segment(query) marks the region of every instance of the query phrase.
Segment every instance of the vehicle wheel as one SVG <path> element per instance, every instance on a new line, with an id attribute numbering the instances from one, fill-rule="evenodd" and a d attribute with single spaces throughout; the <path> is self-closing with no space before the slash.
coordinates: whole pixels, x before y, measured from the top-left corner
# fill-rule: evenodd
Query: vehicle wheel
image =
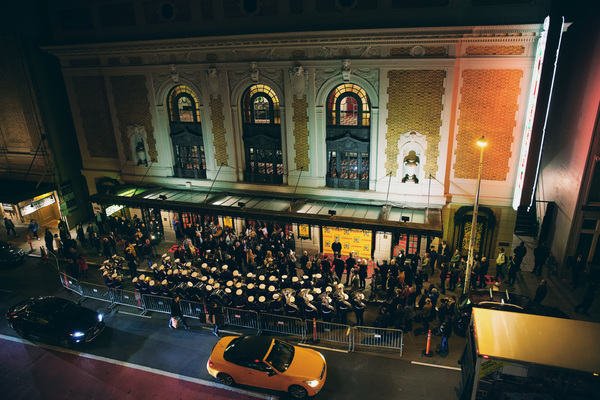
<path id="1" fill-rule="evenodd" d="M 296 399 L 302 399 L 307 398 L 308 394 L 306 389 L 301 386 L 297 385 L 293 385 L 289 387 L 289 392 L 292 397 Z"/>
<path id="2" fill-rule="evenodd" d="M 25 338 L 27 336 L 25 332 L 21 327 L 17 326 L 13 326 L 14 331 L 18 334 L 17 335 L 23 338 Z"/>
<path id="3" fill-rule="evenodd" d="M 217 376 L 221 384 L 228 386 L 232 386 L 234 384 L 234 380 L 229 374 L 223 373 L 219 373 Z"/>
<path id="4" fill-rule="evenodd" d="M 62 347 L 67 348 L 71 347 L 71 343 L 69 339 L 66 337 L 62 337 L 60 338 L 59 339 L 59 343 Z"/>

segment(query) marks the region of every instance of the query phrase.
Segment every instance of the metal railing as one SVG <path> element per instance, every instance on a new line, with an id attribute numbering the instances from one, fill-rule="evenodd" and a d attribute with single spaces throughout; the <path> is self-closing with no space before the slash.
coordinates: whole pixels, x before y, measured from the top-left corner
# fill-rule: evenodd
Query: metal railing
<path id="1" fill-rule="evenodd" d="M 252 329 L 257 329 L 255 330 L 260 331 L 260 323 L 259 318 L 257 312 L 253 311 L 234 308 L 228 308 L 224 307 L 223 309 L 225 318 L 225 324 L 240 327 Z"/>
<path id="2" fill-rule="evenodd" d="M 304 343 L 309 337 L 324 342 L 348 346 L 348 351 L 354 351 L 358 348 L 376 348 L 388 350 L 398 350 L 402 357 L 403 347 L 403 331 L 395 329 L 359 326 L 353 327 L 347 325 L 328 322 L 320 320 L 304 320 L 300 318 L 274 314 L 258 313 L 254 311 L 223 307 L 223 311 L 225 318 L 225 324 L 233 326 L 257 330 L 257 335 L 264 331 L 277 334 L 297 337 Z M 142 316 L 151 311 L 167 314 L 171 313 L 172 298 L 147 294 L 141 295 L 137 292 L 114 289 L 88 283 L 83 283 L 61 271 L 59 277 L 63 287 L 78 294 L 84 298 L 91 298 L 111 303 L 110 308 L 121 305 L 142 309 Z M 186 300 L 181 300 L 180 305 L 183 315 L 187 317 L 197 318 L 202 321 L 207 313 L 204 303 Z"/>
<path id="3" fill-rule="evenodd" d="M 306 326 L 303 319 L 298 318 L 272 314 L 261 314 L 259 316 L 259 334 L 263 331 L 275 332 L 275 333 L 295 336 L 299 336 L 303 342 L 306 337 Z"/>
<path id="4" fill-rule="evenodd" d="M 144 315 L 150 311 L 159 312 L 169 314 L 171 313 L 171 305 L 172 299 L 168 297 L 157 296 L 144 294 L 142 296 L 144 308 L 142 315 Z"/>
<path id="5" fill-rule="evenodd" d="M 399 350 L 401 356 L 402 356 L 403 344 L 403 331 L 395 329 L 359 326 L 358 326 L 352 328 L 353 332 L 352 351 L 354 351 L 357 346 L 372 347 L 395 350 Z"/>
<path id="6" fill-rule="evenodd" d="M 82 290 L 81 295 L 87 298 L 91 298 L 111 303 L 112 304 L 114 300 L 114 296 L 110 289 L 105 286 L 98 285 L 85 282 L 81 282 L 80 286 Z"/>
<path id="7" fill-rule="evenodd" d="M 63 287 L 80 295 L 84 295 L 82 290 L 80 281 L 66 274 L 66 272 L 62 272 L 60 273 L 59 274 L 59 278 Z"/>
<path id="8" fill-rule="evenodd" d="M 312 337 L 314 339 L 321 341 L 326 341 L 332 343 L 336 343 L 347 346 L 349 352 L 351 349 L 353 340 L 353 329 L 348 325 L 340 324 L 318 320 L 306 320 L 306 329 L 307 335 Z"/>

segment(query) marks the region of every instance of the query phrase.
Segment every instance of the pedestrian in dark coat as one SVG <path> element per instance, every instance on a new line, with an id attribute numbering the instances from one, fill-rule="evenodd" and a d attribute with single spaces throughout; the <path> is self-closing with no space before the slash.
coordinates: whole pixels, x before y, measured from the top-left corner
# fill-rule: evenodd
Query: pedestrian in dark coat
<path id="1" fill-rule="evenodd" d="M 441 265 L 440 272 L 440 292 L 443 294 L 447 293 L 446 292 L 446 282 L 448 275 L 448 263 L 444 261 Z"/>
<path id="2" fill-rule="evenodd" d="M 175 295 L 171 303 L 171 316 L 172 318 L 176 318 L 182 322 L 184 326 L 185 329 L 190 329 L 190 328 L 187 324 L 180 307 L 180 297 L 179 295 Z M 171 325 L 169 326 L 174 329 L 176 329 Z"/>
<path id="3" fill-rule="evenodd" d="M 516 275 L 520 268 L 520 264 L 516 260 L 516 256 L 512 256 L 514 257 L 509 257 L 509 262 L 508 260 L 509 265 L 508 274 L 508 282 L 510 286 L 513 286 L 516 280 Z"/>
<path id="4" fill-rule="evenodd" d="M 534 303 L 541 304 L 547 293 L 547 289 L 546 280 L 542 279 L 538 287 L 537 287 L 534 299 Z"/>
<path id="5" fill-rule="evenodd" d="M 582 254 L 578 254 L 577 258 L 573 261 L 571 266 L 572 278 L 573 289 L 575 289 L 577 286 L 581 273 L 585 270 L 586 264 L 586 262 L 583 258 Z"/>
<path id="6" fill-rule="evenodd" d="M 550 250 L 546 246 L 545 242 L 541 242 L 534 250 L 534 268 L 531 273 L 536 273 L 540 277 L 543 271 L 543 267 L 546 261 L 550 255 Z"/>
<path id="7" fill-rule="evenodd" d="M 5 227 L 7 231 L 7 238 L 12 230 L 14 237 L 18 237 L 17 236 L 15 229 L 15 226 L 11 219 L 7 217 L 4 218 Z"/>
<path id="8" fill-rule="evenodd" d="M 584 292 L 583 299 L 582 303 L 576 306 L 574 311 L 579 312 L 580 309 L 583 309 L 583 313 L 588 316 L 588 311 L 591 306 L 592 305 L 597 287 L 596 283 L 592 282 L 593 281 L 588 281 L 586 288 Z"/>
<path id="9" fill-rule="evenodd" d="M 53 235 L 50 230 L 51 229 L 45 229 L 44 239 L 45 241 L 47 251 L 54 252 L 54 244 L 53 246 L 54 239 Z"/>
<path id="10" fill-rule="evenodd" d="M 486 257 L 482 257 L 480 262 L 479 275 L 479 287 L 484 288 L 487 286 L 486 277 L 489 267 L 489 261 Z"/>

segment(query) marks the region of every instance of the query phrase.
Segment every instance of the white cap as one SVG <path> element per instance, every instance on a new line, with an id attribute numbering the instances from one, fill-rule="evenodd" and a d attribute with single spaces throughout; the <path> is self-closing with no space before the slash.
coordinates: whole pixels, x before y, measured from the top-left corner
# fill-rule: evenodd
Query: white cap
<path id="1" fill-rule="evenodd" d="M 228 282 L 227 280 L 226 286 L 230 287 L 233 286 L 233 281 L 229 280 Z"/>
<path id="2" fill-rule="evenodd" d="M 322 277 L 323 276 L 319 273 L 318 273 L 314 276 L 318 279 L 321 279 Z"/>
<path id="3" fill-rule="evenodd" d="M 152 279 L 149 283 L 150 286 L 154 286 L 155 285 L 155 281 L 153 280 Z"/>
<path id="4" fill-rule="evenodd" d="M 178 258 L 173 261 L 176 263 L 180 263 L 180 259 Z"/>
<path id="5" fill-rule="evenodd" d="M 202 263 L 201 265 L 201 269 L 202 267 L 203 269 L 208 267 L 207 263 Z"/>
<path id="6" fill-rule="evenodd" d="M 259 300 L 260 303 L 265 302 L 266 298 L 264 296 L 260 296 L 258 300 Z"/>
<path id="7" fill-rule="evenodd" d="M 238 270 L 234 270 L 233 272 L 233 276 L 235 277 L 240 276 L 240 274 Z"/>
<path id="8" fill-rule="evenodd" d="M 266 285 L 264 284 L 260 284 L 259 287 L 260 290 L 264 290 L 266 287 Z"/>
<path id="9" fill-rule="evenodd" d="M 193 283 L 190 281 L 187 282 L 187 287 L 193 287 Z"/>
<path id="10" fill-rule="evenodd" d="M 314 300 L 314 296 L 312 294 L 308 294 L 307 298 L 308 298 L 309 301 L 313 301 Z"/>
<path id="11" fill-rule="evenodd" d="M 191 275 L 192 278 L 196 278 L 198 277 L 198 273 L 194 271 Z"/>
<path id="12" fill-rule="evenodd" d="M 157 264 L 155 263 L 153 264 L 152 264 L 151 268 L 153 269 L 157 268 Z"/>
<path id="13" fill-rule="evenodd" d="M 215 282 L 213 286 L 214 286 L 215 289 L 218 289 L 220 287 L 220 283 L 219 282 Z"/>
<path id="14" fill-rule="evenodd" d="M 329 286 L 328 285 L 325 289 L 325 290 L 327 293 L 332 292 L 333 289 Z"/>
<path id="15" fill-rule="evenodd" d="M 243 292 L 242 289 L 237 289 L 236 294 L 237 295 L 239 296 L 242 295 Z"/>
<path id="16" fill-rule="evenodd" d="M 257 278 L 261 281 L 264 281 L 265 280 L 265 276 L 263 275 L 261 275 Z"/>
<path id="17" fill-rule="evenodd" d="M 228 265 L 224 265 L 220 268 L 222 268 L 222 270 L 227 270 L 228 269 Z"/>
<path id="18" fill-rule="evenodd" d="M 289 277 L 287 275 L 283 275 L 281 278 L 283 280 L 285 280 Z"/>
<path id="19" fill-rule="evenodd" d="M 139 279 L 142 280 L 144 280 L 146 278 L 144 274 L 143 274 L 141 275 L 140 275 Z"/>
<path id="20" fill-rule="evenodd" d="M 271 284 L 268 288 L 269 293 L 270 292 L 274 292 L 275 291 L 275 287 L 272 285 Z"/>
<path id="21" fill-rule="evenodd" d="M 212 291 L 213 289 L 214 288 L 210 285 L 207 285 L 206 288 L 207 291 Z"/>
<path id="22" fill-rule="evenodd" d="M 242 282 L 237 282 L 235 285 L 235 287 L 239 289 L 240 288 L 242 287 Z"/>
<path id="23" fill-rule="evenodd" d="M 138 278 L 136 277 L 135 276 L 132 280 L 133 284 L 134 283 L 138 282 Z M 106 272 L 102 275 L 108 275 L 108 273 Z"/>
<path id="24" fill-rule="evenodd" d="M 292 277 L 292 282 L 298 282 L 299 278 L 297 276 L 293 276 L 295 277 Z"/>
<path id="25" fill-rule="evenodd" d="M 199 279 L 204 282 L 208 280 L 208 277 L 207 276 L 203 276 Z"/>
<path id="26" fill-rule="evenodd" d="M 249 301 L 247 302 L 254 302 L 254 296 L 249 296 L 247 300 Z"/>
<path id="27" fill-rule="evenodd" d="M 225 287 L 225 292 L 228 294 L 232 292 L 230 288 L 228 286 L 226 289 Z"/>
<path id="28" fill-rule="evenodd" d="M 210 285 L 213 285 L 215 281 L 213 278 L 211 278 L 208 280 L 208 284 Z"/>
<path id="29" fill-rule="evenodd" d="M 165 279 L 160 283 L 163 285 L 167 285 L 168 283 L 166 279 Z"/>
<path id="30" fill-rule="evenodd" d="M 252 289 L 256 286 L 252 283 L 251 283 L 247 285 L 248 289 Z"/>
<path id="31" fill-rule="evenodd" d="M 212 272 L 216 272 L 217 268 L 215 267 L 213 267 L 209 270 Z"/>
<path id="32" fill-rule="evenodd" d="M 321 294 L 321 289 L 319 288 L 315 288 L 314 291 L 314 293 L 318 295 Z"/>
<path id="33" fill-rule="evenodd" d="M 269 281 L 276 281 L 277 278 L 275 276 L 271 275 L 269 278 Z"/>
<path id="34" fill-rule="evenodd" d="M 250 271 L 249 274 L 248 272 L 246 276 L 248 277 L 246 278 L 252 278 L 252 274 L 253 275 Z"/>
<path id="35" fill-rule="evenodd" d="M 310 278 L 306 275 L 303 275 L 302 278 L 304 280 L 306 280 Z"/>
<path id="36" fill-rule="evenodd" d="M 280 294 L 277 293 L 273 294 L 273 298 L 274 300 L 278 300 L 280 296 L 278 295 Z"/>
<path id="37" fill-rule="evenodd" d="M 162 258 L 166 258 L 167 256 L 166 252 L 165 254 L 162 255 Z"/>
<path id="38" fill-rule="evenodd" d="M 191 262 L 187 262 L 186 265 L 186 267 L 190 268 L 192 265 L 192 263 Z"/>
<path id="39" fill-rule="evenodd" d="M 170 257 L 168 255 L 165 259 L 165 261 L 170 261 Z"/>

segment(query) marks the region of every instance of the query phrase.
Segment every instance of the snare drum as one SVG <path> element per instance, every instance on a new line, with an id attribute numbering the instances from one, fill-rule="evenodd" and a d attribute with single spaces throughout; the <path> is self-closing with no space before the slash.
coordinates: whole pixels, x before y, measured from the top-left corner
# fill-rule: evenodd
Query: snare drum
<path id="1" fill-rule="evenodd" d="M 220 289 L 214 289 L 211 293 L 209 299 L 211 301 L 217 302 L 221 305 L 225 304 L 225 299 L 226 295 L 225 291 L 219 288 Z"/>

